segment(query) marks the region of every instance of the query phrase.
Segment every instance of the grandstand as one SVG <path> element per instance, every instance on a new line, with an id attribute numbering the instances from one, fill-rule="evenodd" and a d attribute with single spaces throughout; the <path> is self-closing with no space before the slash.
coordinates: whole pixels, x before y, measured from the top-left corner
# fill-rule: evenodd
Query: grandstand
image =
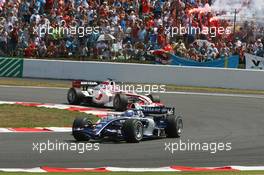
<path id="1" fill-rule="evenodd" d="M 132 60 L 144 61 L 149 59 L 148 55 L 150 51 L 163 49 L 172 54 L 200 62 L 204 62 L 236 54 L 240 55 L 240 62 L 244 63 L 244 52 L 263 57 L 264 55 L 263 44 L 264 29 L 262 24 L 249 18 L 244 21 L 238 23 L 233 30 L 234 22 L 232 19 L 232 15 L 227 18 L 220 18 L 224 16 L 227 17 L 231 13 L 222 11 L 220 12 L 215 10 L 214 5 L 215 1 L 209 0 L 94 0 L 0 0 L 0 56 L 17 57 L 36 58 L 88 60 L 92 59 L 103 60 L 123 60 L 124 62 Z M 229 33 L 222 34 L 213 30 L 214 38 L 211 34 L 190 32 L 185 34 L 176 34 L 172 35 L 167 29 L 184 27 L 188 30 L 192 27 L 203 29 L 206 27 L 210 29 L 222 27 L 225 29 L 230 28 Z M 197 40 L 201 40 L 208 41 L 209 45 L 205 44 L 197 45 Z M 250 4 L 251 0 L 246 3 L 242 3 L 243 7 Z"/>

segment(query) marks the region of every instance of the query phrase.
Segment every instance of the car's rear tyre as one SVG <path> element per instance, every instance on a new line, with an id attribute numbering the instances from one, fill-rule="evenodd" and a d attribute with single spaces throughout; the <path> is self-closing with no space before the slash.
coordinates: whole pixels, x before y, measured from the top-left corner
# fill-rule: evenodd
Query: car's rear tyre
<path id="1" fill-rule="evenodd" d="M 72 88 L 71 87 L 68 91 L 67 96 L 68 103 L 72 105 L 79 105 L 83 100 L 83 95 L 82 93 L 77 91 L 76 89 Z"/>
<path id="2" fill-rule="evenodd" d="M 92 121 L 91 121 L 87 118 L 76 118 L 74 121 L 72 128 L 72 134 L 75 139 L 75 140 L 80 141 L 89 141 L 90 139 L 90 137 L 86 135 L 83 131 L 84 129 L 88 127 L 92 127 Z"/>
<path id="3" fill-rule="evenodd" d="M 126 120 L 122 127 L 122 134 L 125 141 L 129 143 L 137 143 L 141 141 L 143 137 L 143 123 L 142 125 L 141 121 L 133 119 L 129 119 L 127 120 Z"/>
<path id="4" fill-rule="evenodd" d="M 181 135 L 183 131 L 183 121 L 181 116 L 177 116 L 171 115 L 167 117 L 167 128 L 166 126 L 165 130 L 167 137 L 172 138 L 179 138 Z"/>
<path id="5" fill-rule="evenodd" d="M 128 99 L 126 95 L 122 94 L 116 94 L 113 101 L 113 106 L 116 111 L 123 111 L 127 110 L 128 103 Z"/>
<path id="6" fill-rule="evenodd" d="M 160 103 L 160 99 L 159 95 L 151 94 L 149 94 L 148 97 L 150 98 L 152 102 L 156 103 Z"/>

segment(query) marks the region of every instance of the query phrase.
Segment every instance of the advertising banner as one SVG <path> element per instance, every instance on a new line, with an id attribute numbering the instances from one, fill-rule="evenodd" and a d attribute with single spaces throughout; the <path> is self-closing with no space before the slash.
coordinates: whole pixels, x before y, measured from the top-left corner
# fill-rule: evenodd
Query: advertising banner
<path id="1" fill-rule="evenodd" d="M 264 68 L 264 57 L 260 57 L 255 55 L 245 53 L 247 54 L 245 54 L 246 64 L 246 69 L 252 69 L 263 70 Z"/>
<path id="2" fill-rule="evenodd" d="M 239 62 L 239 56 L 237 55 L 233 55 L 229 57 L 223 57 L 216 60 L 209 61 L 203 62 L 199 62 L 185 58 L 181 58 L 181 57 L 175 55 L 171 55 L 170 60 L 171 65 L 189 66 L 204 67 L 212 67 L 229 68 L 238 68 Z"/>
<path id="3" fill-rule="evenodd" d="M 23 64 L 24 60 L 19 58 L 0 58 L 0 77 L 22 77 L 23 73 Z"/>

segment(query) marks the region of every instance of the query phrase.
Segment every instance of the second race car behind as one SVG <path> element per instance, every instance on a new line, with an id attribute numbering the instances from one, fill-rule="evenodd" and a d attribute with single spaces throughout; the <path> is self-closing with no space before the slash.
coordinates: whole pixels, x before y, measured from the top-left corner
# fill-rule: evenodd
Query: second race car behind
<path id="1" fill-rule="evenodd" d="M 110 79 L 103 82 L 87 81 L 73 81 L 72 86 L 68 91 L 67 97 L 69 104 L 74 105 L 79 105 L 83 103 L 94 104 L 101 106 L 114 108 L 117 111 L 123 111 L 134 108 L 138 106 L 164 106 L 160 101 L 159 96 L 152 94 L 141 95 L 134 92 L 123 91 L 119 89 L 115 81 Z"/>

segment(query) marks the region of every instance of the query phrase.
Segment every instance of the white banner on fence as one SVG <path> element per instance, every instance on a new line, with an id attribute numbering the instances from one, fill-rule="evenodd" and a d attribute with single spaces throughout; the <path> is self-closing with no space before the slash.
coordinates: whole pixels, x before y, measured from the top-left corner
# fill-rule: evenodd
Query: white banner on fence
<path id="1" fill-rule="evenodd" d="M 247 54 L 246 52 L 245 56 L 246 60 L 246 69 L 253 69 L 264 70 L 264 58 L 262 57 L 256 56 L 251 54 Z"/>

